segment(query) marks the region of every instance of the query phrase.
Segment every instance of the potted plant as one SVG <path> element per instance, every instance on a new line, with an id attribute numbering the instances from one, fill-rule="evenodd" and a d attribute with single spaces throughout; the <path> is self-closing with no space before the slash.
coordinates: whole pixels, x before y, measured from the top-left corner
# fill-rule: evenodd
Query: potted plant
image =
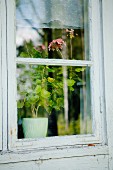
<path id="1" fill-rule="evenodd" d="M 18 111 L 20 117 L 23 117 L 22 123 L 23 127 L 24 135 L 25 138 L 30 138 L 45 137 L 47 133 L 48 120 L 47 115 L 52 113 L 52 109 L 59 110 L 64 107 L 64 103 L 63 74 L 63 68 L 60 66 L 55 67 L 55 66 L 33 65 L 18 65 L 18 69 L 19 75 L 17 79 L 18 89 L 18 99 L 17 103 Z M 44 54 L 46 58 L 47 53 L 43 51 L 42 52 L 37 48 L 31 48 L 29 49 L 27 45 L 27 53 L 25 52 L 20 55 L 24 57 L 29 54 L 30 56 L 35 58 L 36 57 L 41 58 Z M 61 53 L 60 49 L 61 50 L 65 44 L 63 40 L 61 39 L 58 39 L 54 40 L 50 43 L 48 48 L 53 51 L 56 50 L 60 52 Z M 74 79 L 68 78 L 67 81 L 68 88 L 72 91 L 73 91 L 73 86 L 75 83 Z"/>
<path id="2" fill-rule="evenodd" d="M 21 73 L 17 80 L 18 80 L 18 94 L 19 98 L 17 104 L 18 109 L 19 113 L 20 116 L 23 117 L 22 126 L 23 124 L 24 137 L 30 137 L 34 138 L 36 132 L 37 136 L 35 137 L 42 137 L 46 136 L 47 130 L 47 126 L 48 122 L 47 118 L 45 118 L 43 113 L 45 108 L 46 113 L 48 102 L 44 102 L 48 99 L 49 99 L 50 94 L 46 89 L 46 87 L 44 87 L 45 83 L 44 84 L 43 78 L 39 77 L 38 76 L 42 70 L 41 71 L 42 67 L 36 71 L 36 67 L 30 66 L 27 69 L 25 65 L 25 68 L 21 69 Z M 41 131 L 44 130 L 43 134 L 41 134 Z M 33 128 L 33 126 L 35 126 L 37 125 L 37 127 Z M 44 122 L 44 126 L 42 123 L 40 122 Z M 39 132 L 37 134 L 37 132 L 39 128 Z M 36 125 L 32 125 L 32 124 L 36 124 Z M 42 116 L 43 118 L 43 119 L 41 118 Z M 33 131 L 33 132 L 31 131 L 32 129 Z M 37 72 L 37 77 L 36 75 Z M 40 108 L 41 106 L 41 110 Z M 42 109 L 43 107 L 43 110 Z M 35 123 L 32 123 L 33 122 Z"/>
<path id="3" fill-rule="evenodd" d="M 48 115 L 52 113 L 53 109 L 56 110 L 63 110 L 66 105 L 64 102 L 65 98 L 64 93 L 65 95 L 68 91 L 71 95 L 73 92 L 75 83 L 79 82 L 83 82 L 82 77 L 80 72 L 85 70 L 85 67 L 72 67 L 58 66 L 36 65 L 23 65 L 19 64 L 17 68 L 18 68 L 19 75 L 17 79 L 18 84 L 17 89 L 18 87 L 18 99 L 17 103 L 18 109 L 18 117 L 24 118 L 23 119 L 23 130 L 25 131 L 27 127 L 31 128 L 27 131 L 27 133 L 24 132 L 24 136 L 24 137 L 28 137 L 28 132 L 29 134 L 31 132 L 31 136 L 29 136 L 33 138 L 38 137 L 42 137 L 46 136 L 47 132 L 48 119 Z M 25 42 L 24 46 L 21 48 L 24 48 L 23 52 L 20 52 L 19 56 L 23 57 L 40 58 L 50 58 L 47 56 L 49 56 L 45 46 L 43 45 L 37 46 L 39 47 L 34 47 L 32 41 L 29 42 Z M 57 38 L 59 39 L 55 39 L 51 42 L 50 43 L 48 47 L 48 51 L 52 51 L 52 52 L 49 57 L 55 58 L 59 57 L 57 58 L 65 59 L 65 51 L 67 50 L 64 50 L 64 55 L 62 54 L 62 50 L 66 44 L 61 38 Z M 66 29 L 66 33 L 67 33 L 70 41 L 67 44 L 69 43 L 70 45 L 69 59 L 72 59 L 72 39 L 74 36 L 74 30 L 72 30 Z M 45 122 L 44 125 L 39 125 L 39 123 L 34 123 L 37 125 L 32 132 L 30 131 L 33 129 L 30 124 L 31 121 L 39 121 L 41 124 L 42 118 L 42 116 Z M 43 126 L 46 129 L 43 134 L 40 134 Z M 28 120 L 29 122 L 27 126 L 25 123 L 25 129 L 24 126 L 24 122 Z M 66 121 L 67 125 L 66 125 L 68 128 L 68 120 Z M 34 135 L 35 131 L 36 129 L 36 136 Z M 42 127 L 40 131 L 39 127 Z"/>

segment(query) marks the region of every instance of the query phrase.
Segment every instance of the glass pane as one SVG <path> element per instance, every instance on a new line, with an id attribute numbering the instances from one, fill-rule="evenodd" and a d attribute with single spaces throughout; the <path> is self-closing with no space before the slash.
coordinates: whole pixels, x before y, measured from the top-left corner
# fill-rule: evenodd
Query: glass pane
<path id="1" fill-rule="evenodd" d="M 89 36 L 88 13 L 88 0 L 84 1 L 85 0 L 65 0 L 67 1 L 59 0 L 32 0 L 16 0 L 16 39 L 17 53 L 17 57 L 48 58 L 53 58 L 57 59 L 60 58 L 82 60 L 89 60 Z"/>
<path id="2" fill-rule="evenodd" d="M 54 136 L 72 135 L 81 134 L 87 134 L 92 133 L 91 105 L 90 81 L 90 67 L 60 66 L 29 65 L 25 65 L 17 64 L 17 95 L 18 117 L 18 138 L 29 137 L 25 133 L 25 127 L 29 128 L 26 122 L 24 128 L 23 126 L 25 119 L 23 118 L 46 118 L 44 128 L 47 123 L 47 130 L 45 130 L 44 135 L 39 134 L 37 137 Z M 39 121 L 38 123 L 34 123 L 38 126 L 34 131 L 36 130 L 36 134 L 38 135 L 38 129 L 41 127 L 40 134 L 43 128 L 43 125 L 39 125 Z M 27 130 L 30 132 L 32 128 L 29 122 L 30 130 Z"/>

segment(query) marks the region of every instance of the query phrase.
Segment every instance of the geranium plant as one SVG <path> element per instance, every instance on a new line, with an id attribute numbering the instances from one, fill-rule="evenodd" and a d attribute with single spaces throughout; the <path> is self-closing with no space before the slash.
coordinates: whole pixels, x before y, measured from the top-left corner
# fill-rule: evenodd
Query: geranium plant
<path id="1" fill-rule="evenodd" d="M 72 92 L 74 91 L 74 86 L 77 81 L 82 81 L 82 80 L 79 76 L 79 72 L 84 71 L 85 68 L 77 68 L 76 66 L 76 69 L 71 66 L 70 66 L 70 70 L 68 70 L 69 67 L 64 66 L 36 65 L 18 65 L 19 76 L 17 77 L 18 89 L 18 101 L 17 99 L 18 113 L 19 111 L 22 118 L 24 112 L 30 113 L 26 116 L 33 117 L 37 117 L 41 115 L 45 112 L 47 113 L 51 113 L 52 109 L 59 110 L 64 107 L 64 97 L 65 99 L 64 93 L 66 93 L 69 91 Z M 49 58 L 49 53 L 52 52 L 52 56 L 54 53 L 58 58 L 65 59 L 65 55 L 64 57 L 63 52 L 64 47 L 66 50 L 67 46 L 67 45 L 65 41 L 61 38 L 57 38 L 50 42 L 47 50 L 45 45 L 35 46 L 35 48 L 31 41 L 27 43 L 26 41 L 23 47 L 24 48 L 23 52 L 20 52 L 19 56 L 23 57 L 36 58 Z M 74 30 L 72 29 L 66 29 L 65 31 L 67 35 L 69 38 L 70 50 L 69 54 L 69 58 L 72 59 L 72 40 L 74 37 Z M 66 92 L 64 86 L 64 76 L 65 80 L 68 91 Z M 66 72 L 67 76 L 65 76 Z M 23 112 L 21 111 L 23 108 Z"/>
<path id="2" fill-rule="evenodd" d="M 52 109 L 59 110 L 64 107 L 64 101 L 63 72 L 63 67 L 59 66 L 54 66 L 34 65 L 23 65 L 25 66 L 20 66 L 20 68 L 18 68 L 20 71 L 19 77 L 17 78 L 18 84 L 18 100 L 17 105 L 19 110 L 20 109 L 28 110 L 30 114 L 27 116 L 33 117 L 37 117 L 41 115 L 45 112 L 50 114 L 52 110 Z M 48 53 L 47 52 L 44 46 L 45 45 L 38 46 L 40 47 L 35 47 L 29 48 L 29 45 L 26 44 L 27 48 L 26 52 L 22 52 L 20 55 L 24 57 L 28 56 L 36 58 L 43 58 L 43 57 L 47 58 Z M 48 47 L 49 51 L 58 51 L 62 58 L 63 58 L 62 51 L 63 47 L 66 46 L 65 42 L 60 38 L 56 39 L 51 42 L 50 43 Z M 67 84 L 68 88 L 72 91 L 74 90 L 73 87 L 76 81 L 71 78 L 67 78 Z"/>

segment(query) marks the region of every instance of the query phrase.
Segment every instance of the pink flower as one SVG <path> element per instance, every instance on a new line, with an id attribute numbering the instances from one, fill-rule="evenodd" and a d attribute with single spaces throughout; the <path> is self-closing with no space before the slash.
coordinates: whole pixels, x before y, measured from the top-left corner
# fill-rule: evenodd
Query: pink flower
<path id="1" fill-rule="evenodd" d="M 66 29 L 66 32 L 68 33 L 67 37 L 68 35 L 71 39 L 74 38 L 74 30 L 72 29 Z"/>
<path id="2" fill-rule="evenodd" d="M 41 52 L 45 50 L 46 50 L 46 49 L 45 45 L 41 44 L 43 45 L 39 45 L 38 47 L 34 47 L 35 49 L 36 50 Z"/>
<path id="3" fill-rule="evenodd" d="M 63 45 L 66 45 L 64 41 L 60 38 L 58 39 L 56 39 L 51 42 L 50 43 L 48 47 L 50 52 L 51 49 L 52 51 L 57 50 L 58 52 L 58 50 L 63 48 Z"/>

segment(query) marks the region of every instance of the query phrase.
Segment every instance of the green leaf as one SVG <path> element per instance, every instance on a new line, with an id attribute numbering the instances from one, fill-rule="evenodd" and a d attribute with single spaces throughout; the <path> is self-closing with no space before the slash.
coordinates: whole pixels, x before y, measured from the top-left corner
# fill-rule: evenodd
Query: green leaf
<path id="1" fill-rule="evenodd" d="M 63 88 L 63 83 L 62 82 L 58 82 L 57 84 L 59 88 Z"/>
<path id="2" fill-rule="evenodd" d="M 60 110 L 60 107 L 64 107 L 64 99 L 62 98 L 57 98 L 57 100 L 56 101 L 59 108 Z"/>
<path id="3" fill-rule="evenodd" d="M 26 91 L 22 91 L 21 90 L 20 95 L 26 95 L 28 93 Z"/>
<path id="4" fill-rule="evenodd" d="M 52 106 L 54 102 L 53 101 L 53 100 L 49 100 L 49 106 L 53 107 Z"/>
<path id="5" fill-rule="evenodd" d="M 42 56 L 40 52 L 34 48 L 32 50 L 33 55 L 32 53 L 33 58 L 42 58 Z"/>
<path id="6" fill-rule="evenodd" d="M 22 101 L 18 101 L 17 104 L 17 108 L 23 108 L 24 104 L 24 102 Z"/>
<path id="7" fill-rule="evenodd" d="M 46 67 L 49 73 L 50 72 L 55 72 L 55 69 L 51 68 L 50 69 L 47 65 Z"/>
<path id="8" fill-rule="evenodd" d="M 26 107 L 30 107 L 31 105 L 32 104 L 28 101 L 26 101 L 25 104 Z"/>
<path id="9" fill-rule="evenodd" d="M 41 86 L 39 85 L 37 85 L 35 89 L 35 91 L 37 94 L 41 92 Z"/>
<path id="10" fill-rule="evenodd" d="M 49 98 L 50 96 L 50 92 L 44 89 L 42 89 L 41 94 L 42 97 L 45 98 Z"/>
<path id="11" fill-rule="evenodd" d="M 39 99 L 39 96 L 37 94 L 36 96 L 32 95 L 30 98 L 30 102 L 31 104 L 35 104 Z"/>
<path id="12" fill-rule="evenodd" d="M 41 84 L 41 80 L 37 79 L 36 82 L 36 84 Z"/>
<path id="13" fill-rule="evenodd" d="M 28 53 L 25 52 L 21 52 L 20 55 L 21 57 L 25 57 L 25 58 L 29 57 Z"/>
<path id="14" fill-rule="evenodd" d="M 52 83 L 56 80 L 54 78 L 48 77 L 47 81 L 48 79 L 48 82 Z"/>
<path id="15" fill-rule="evenodd" d="M 70 87 L 70 91 L 74 91 L 74 88 L 72 87 Z"/>
<path id="16" fill-rule="evenodd" d="M 67 79 L 68 86 L 73 86 L 75 83 L 76 82 L 72 79 Z"/>
<path id="17" fill-rule="evenodd" d="M 76 68 L 75 70 L 76 72 L 80 72 L 85 70 L 85 67 L 80 67 L 82 68 Z"/>

